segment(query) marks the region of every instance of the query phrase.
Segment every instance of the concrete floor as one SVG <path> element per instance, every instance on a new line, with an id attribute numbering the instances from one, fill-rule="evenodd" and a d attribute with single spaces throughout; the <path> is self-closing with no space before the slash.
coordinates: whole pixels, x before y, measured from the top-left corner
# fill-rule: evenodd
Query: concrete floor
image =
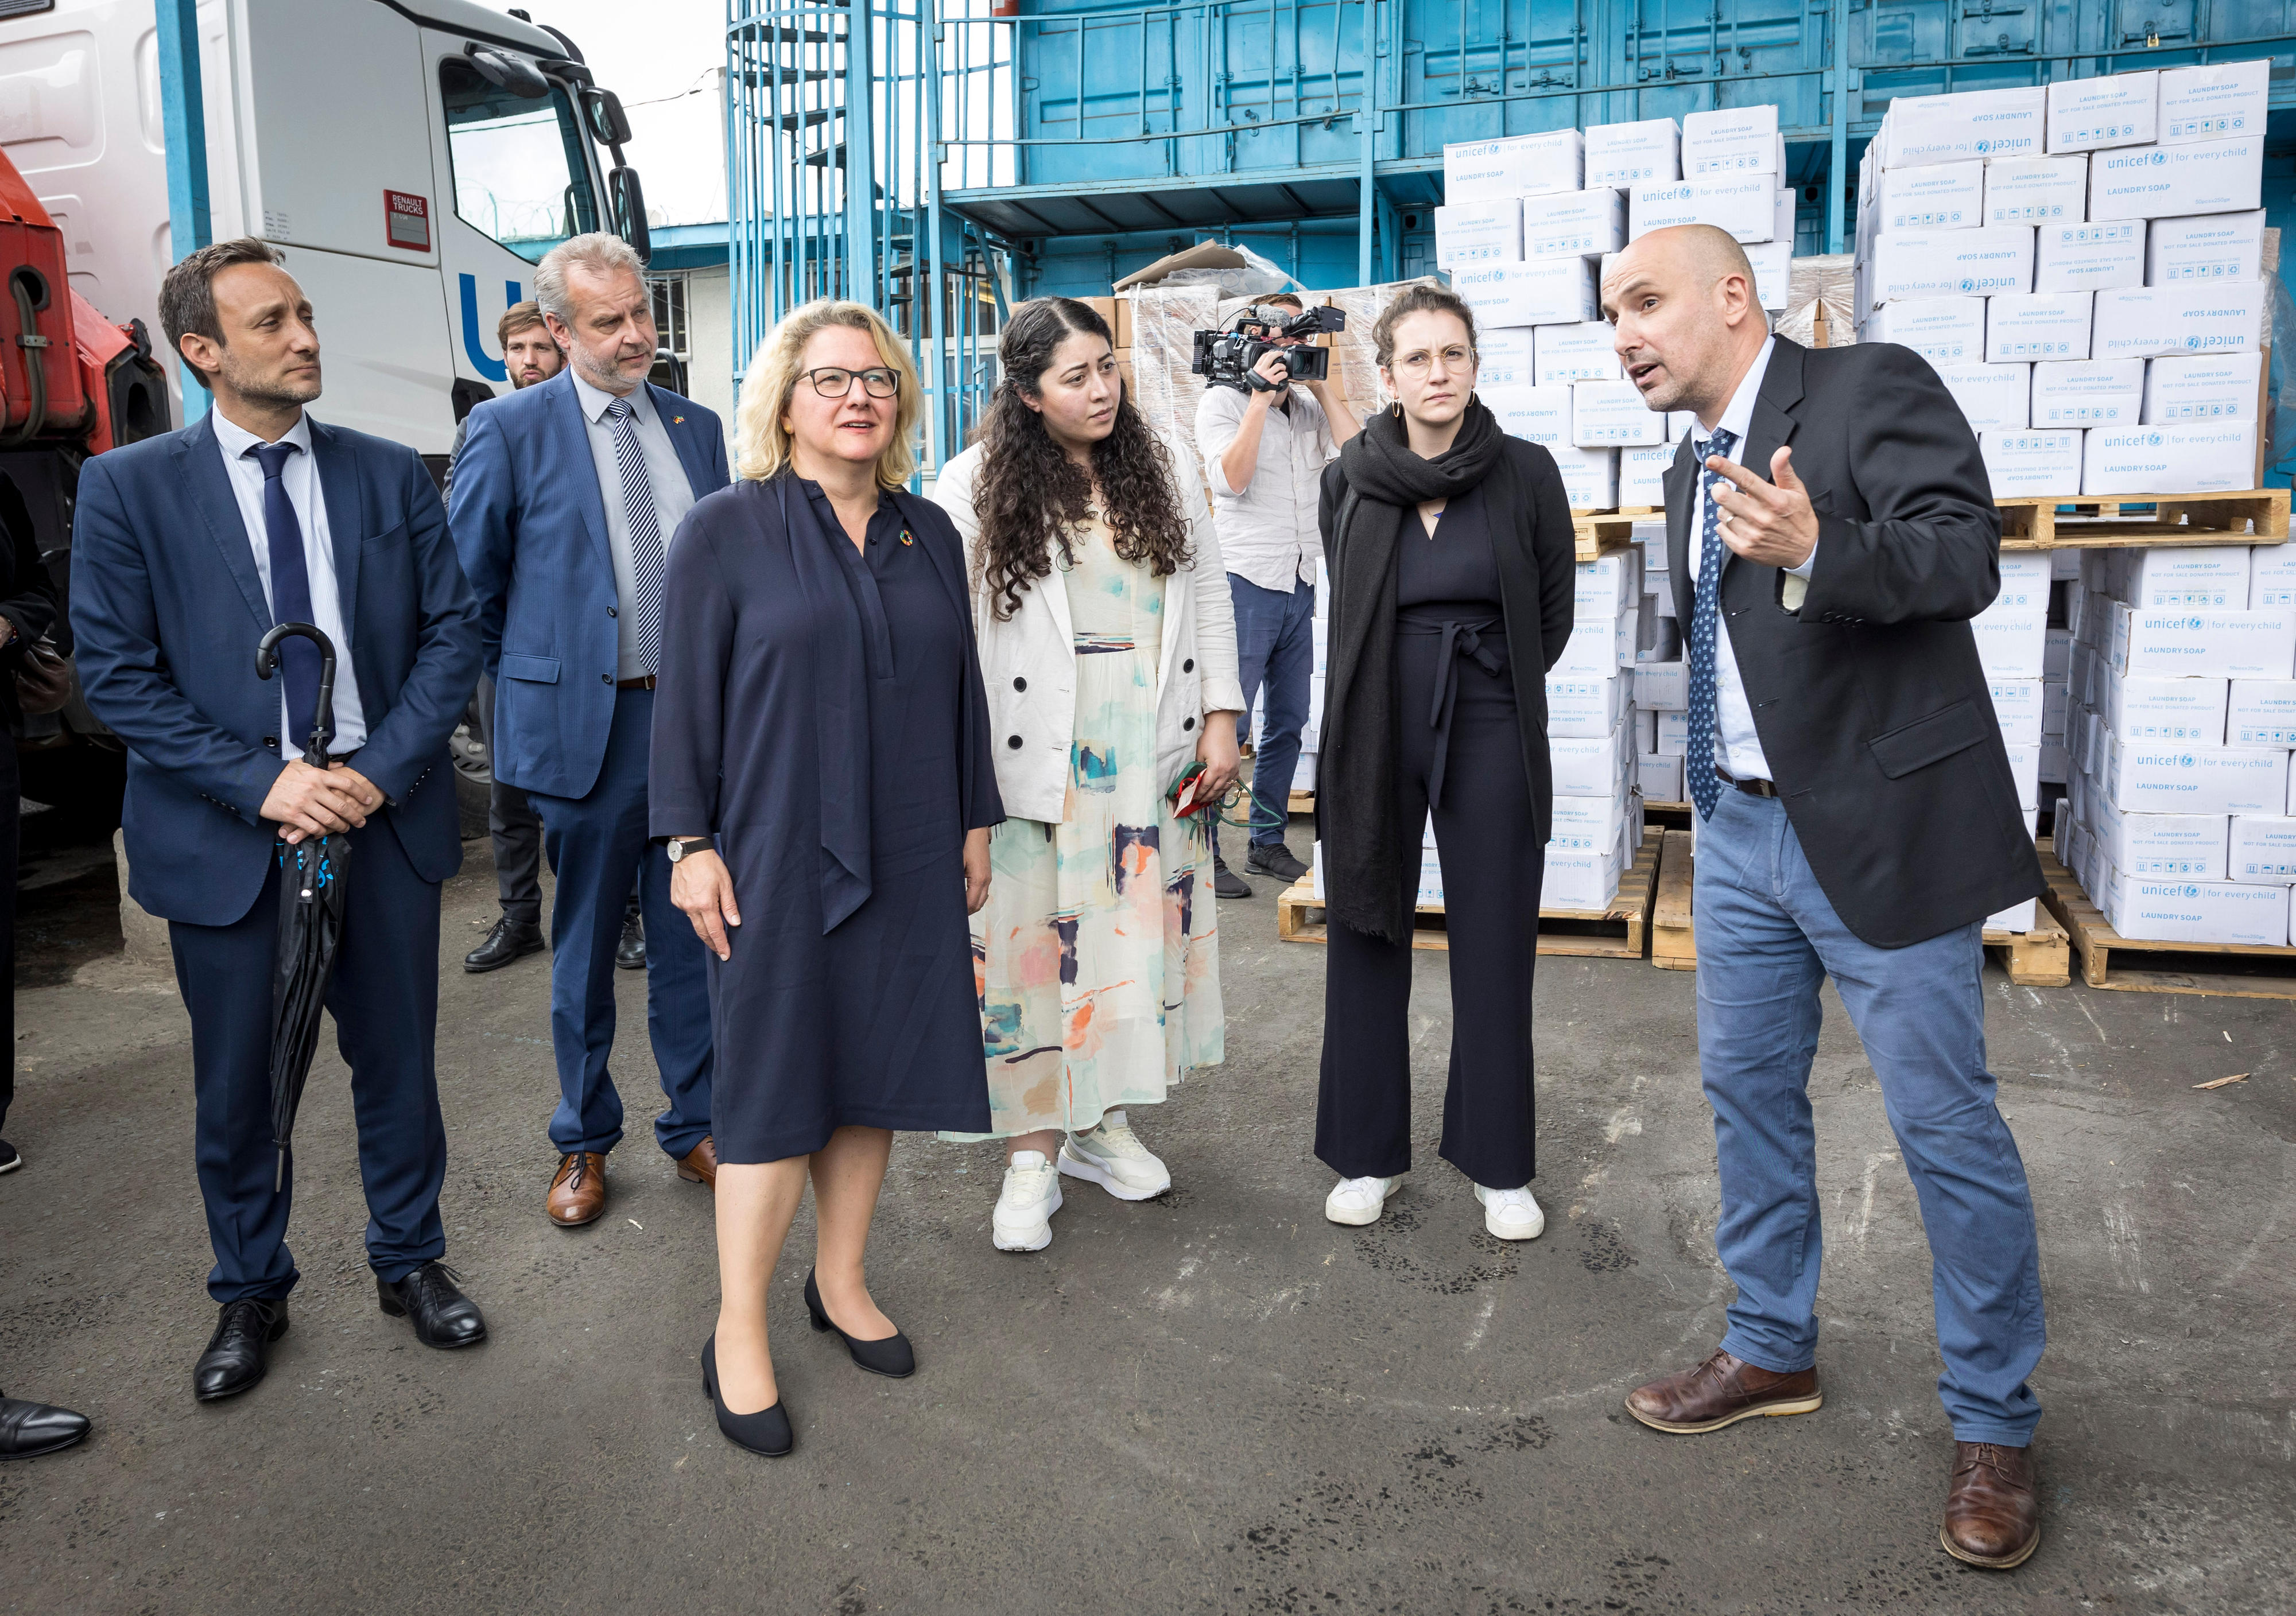
<path id="1" fill-rule="evenodd" d="M 998 1152 L 901 1139 L 872 1245 L 876 1294 L 918 1343 L 923 1370 L 905 1383 L 867 1377 L 800 1323 L 811 1225 L 802 1218 L 774 1292 L 782 1383 L 799 1420 L 797 1457 L 769 1465 L 719 1440 L 695 1370 L 716 1300 L 709 1204 L 637 1130 L 616 1156 L 610 1215 L 571 1234 L 544 1220 L 552 1081 L 542 959 L 486 977 L 446 975 L 439 1067 L 450 1137 L 449 1254 L 489 1315 L 493 1340 L 474 1352 L 431 1353 L 375 1310 L 342 1068 L 325 1049 L 301 1121 L 293 1325 L 263 1386 L 230 1404 L 195 1406 L 187 1376 L 214 1318 L 201 1285 L 209 1259 L 192 1166 L 188 1033 L 171 990 L 91 954 L 86 915 L 47 914 L 18 995 L 20 1097 L 8 1130 L 30 1165 L 0 1183 L 0 1384 L 91 1412 L 98 1429 L 80 1450 L 0 1470 L 0 1609 L 32 1611 L 1505 1612 L 2286 1612 L 2296 1560 L 2296 1055 L 2285 1004 L 2014 987 L 1989 970 L 1991 1057 L 2038 1194 L 2053 1344 L 2039 1373 L 2045 1544 L 2009 1577 L 1961 1568 L 1936 1543 L 1951 1446 L 1937 1400 L 1925 1245 L 1872 1076 L 1836 1005 L 1815 1074 L 1828 1217 L 1821 1414 L 1672 1439 L 1634 1425 L 1618 1405 L 1637 1380 L 1695 1360 L 1718 1335 L 1729 1288 L 1710 1246 L 1718 1189 L 1691 1030 L 1694 978 L 1619 961 L 1542 959 L 1538 983 L 1543 1239 L 1514 1247 L 1488 1238 L 1463 1181 L 1433 1154 L 1449 1022 L 1444 957 L 1422 955 L 1415 1012 L 1419 1169 L 1382 1225 L 1342 1231 L 1318 1215 L 1330 1175 L 1310 1155 L 1324 953 L 1274 941 L 1274 890 L 1222 910 L 1229 1063 L 1137 1121 L 1179 1187 L 1136 1206 L 1076 1188 L 1043 1254 L 999 1254 L 987 1235 Z M 494 910 L 484 846 L 447 892 L 446 963 L 476 943 Z M 636 1122 L 659 1107 L 643 1044 L 625 1035 L 622 1086 Z M 642 984 L 622 981 L 625 1028 L 640 1026 Z"/>

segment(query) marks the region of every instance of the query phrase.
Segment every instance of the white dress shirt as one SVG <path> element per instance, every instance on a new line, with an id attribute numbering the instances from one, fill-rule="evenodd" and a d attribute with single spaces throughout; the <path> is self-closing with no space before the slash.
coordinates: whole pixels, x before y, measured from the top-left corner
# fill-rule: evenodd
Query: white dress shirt
<path id="1" fill-rule="evenodd" d="M 300 528 L 312 602 L 312 622 L 332 643 L 337 655 L 329 755 L 344 756 L 363 747 L 368 731 L 355 674 L 349 626 L 343 618 L 334 553 L 311 437 L 308 412 L 277 441 L 299 448 L 283 465 L 282 482 Z M 267 603 L 272 600 L 270 544 L 265 509 L 265 477 L 260 461 L 250 452 L 266 442 L 229 420 L 219 407 L 210 411 L 219 449 L 245 527 Z M 300 758 L 308 737 L 291 734 L 286 697 L 282 679 L 280 747 L 283 757 Z"/>
<path id="2" fill-rule="evenodd" d="M 617 396 L 594 387 L 570 366 L 579 407 L 584 417 L 605 512 L 617 592 L 618 679 L 633 679 L 660 673 L 646 664 L 639 644 L 636 575 L 624 491 L 614 445 L 614 428 L 604 414 Z M 627 396 L 652 490 L 665 556 L 677 526 L 694 502 L 692 486 L 651 396 L 651 388 L 643 383 Z"/>
<path id="3" fill-rule="evenodd" d="M 1254 474 L 1240 492 L 1229 485 L 1220 461 L 1240 433 L 1250 396 L 1233 388 L 1208 387 L 1197 406 L 1196 430 L 1226 570 L 1263 589 L 1289 594 L 1300 580 L 1312 584 L 1322 548 L 1318 521 L 1320 482 L 1324 469 L 1339 453 L 1323 409 L 1305 387 L 1290 388 L 1288 408 L 1271 404 L 1264 420 Z"/>
<path id="4" fill-rule="evenodd" d="M 1730 640 L 1726 615 L 1718 600 L 1716 653 L 1717 761 L 1738 779 L 1773 779 L 1761 746 Z M 1727 458 L 1742 467 L 1751 415 L 1775 347 L 1775 338 L 1767 339 L 1714 428 L 1734 434 L 1734 447 Z M 1689 520 L 1688 565 L 1694 592 L 1702 557 L 1707 472 L 1702 461 L 1693 467 L 1694 496 Z M 1790 575 L 1807 580 L 1812 575 L 1816 548 Z M 1691 431 L 1693 448 L 1712 435 L 1693 421 Z M 1767 466 L 1746 466 L 1767 479 Z"/>

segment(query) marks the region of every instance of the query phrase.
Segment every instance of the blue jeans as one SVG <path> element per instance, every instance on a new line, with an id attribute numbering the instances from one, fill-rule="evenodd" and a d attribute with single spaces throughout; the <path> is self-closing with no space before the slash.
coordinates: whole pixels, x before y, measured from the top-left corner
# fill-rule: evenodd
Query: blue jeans
<path id="1" fill-rule="evenodd" d="M 2021 1158 L 1997 1104 L 1984 1051 L 1981 922 L 1895 951 L 1866 944 L 1845 928 L 1816 882 L 1781 803 L 1725 788 L 1713 817 L 1701 827 L 1695 867 L 1698 1025 L 1704 1091 L 1714 1112 L 1722 1195 L 1717 1251 L 1737 1288 L 1723 1348 L 1771 1372 L 1792 1373 L 1814 1364 L 1822 1235 L 1808 1079 L 1820 1035 L 1822 982 L 1833 976 L 1874 1071 L 1932 1252 L 1933 1306 L 1944 1369 L 1938 1388 L 1957 1441 L 2026 1446 L 2040 1411 L 2028 1381 L 2046 1340 L 2035 1220 Z"/>
<path id="2" fill-rule="evenodd" d="M 1288 593 L 1265 589 L 1231 572 L 1228 575 L 1234 608 L 1244 712 L 1239 716 L 1239 746 L 1249 740 L 1250 711 L 1264 681 L 1267 696 L 1263 735 L 1254 761 L 1250 842 L 1269 848 L 1284 845 L 1292 783 L 1300 753 L 1301 733 L 1308 714 L 1313 653 L 1314 585 L 1296 579 Z"/>

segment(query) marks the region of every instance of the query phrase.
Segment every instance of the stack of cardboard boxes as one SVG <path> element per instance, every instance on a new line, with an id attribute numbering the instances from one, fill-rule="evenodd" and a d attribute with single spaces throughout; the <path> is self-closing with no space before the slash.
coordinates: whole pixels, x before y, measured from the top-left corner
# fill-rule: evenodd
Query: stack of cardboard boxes
<path id="1" fill-rule="evenodd" d="M 1997 497 L 2219 492 L 2253 487 L 2259 479 L 2262 352 L 2269 339 L 2261 184 L 2269 61 L 2261 60 L 2070 80 L 2047 86 L 1896 99 L 1861 167 L 1856 233 L 1861 340 L 1895 342 L 1919 351 L 1938 371 L 1977 431 Z"/>
<path id="2" fill-rule="evenodd" d="M 1657 227 L 1692 222 L 1716 224 L 1747 245 L 1764 307 L 1781 312 L 1787 306 L 1795 194 L 1782 185 L 1784 150 L 1772 104 L 1661 118 L 1446 146 L 1444 206 L 1436 209 L 1437 262 L 1476 312 L 1480 363 L 1478 392 L 1508 432 L 1547 446 L 1560 466 L 1572 507 L 1587 510 L 1660 505 L 1660 479 L 1690 418 L 1651 413 L 1619 364 L 1597 299 L 1601 265 L 1628 242 Z"/>
<path id="3" fill-rule="evenodd" d="M 2296 803 L 2291 803 L 2290 752 L 2296 747 L 2296 551 L 2284 544 L 2081 551 L 2079 575 L 2062 586 L 2070 633 L 2067 739 L 2073 769 L 2055 837 L 2058 854 L 2119 934 L 2132 940 L 2276 945 L 2292 943 L 2290 887 L 2296 883 Z"/>

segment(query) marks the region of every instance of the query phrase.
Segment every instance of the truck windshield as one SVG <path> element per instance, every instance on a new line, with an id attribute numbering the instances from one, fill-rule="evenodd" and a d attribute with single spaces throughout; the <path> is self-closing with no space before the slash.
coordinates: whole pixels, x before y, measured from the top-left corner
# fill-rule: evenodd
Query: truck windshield
<path id="1" fill-rule="evenodd" d="M 490 84 L 462 57 L 440 62 L 440 81 L 450 151 L 455 211 L 463 221 L 531 263 L 570 236 L 598 229 L 598 215 L 586 159 L 586 141 L 565 89 L 554 83 L 547 99 L 531 101 Z"/>

